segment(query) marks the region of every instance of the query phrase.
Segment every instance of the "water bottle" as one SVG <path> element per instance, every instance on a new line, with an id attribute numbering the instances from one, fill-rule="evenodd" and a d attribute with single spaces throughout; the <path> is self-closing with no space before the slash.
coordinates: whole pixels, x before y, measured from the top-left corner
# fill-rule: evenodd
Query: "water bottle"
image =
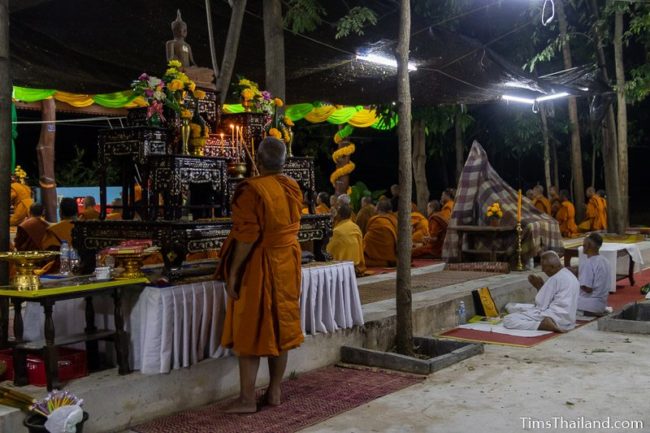
<path id="1" fill-rule="evenodd" d="M 59 271 L 61 275 L 70 275 L 70 248 L 66 240 L 61 242 L 60 249 L 60 271 Z"/>
<path id="2" fill-rule="evenodd" d="M 466 324 L 466 310 L 465 306 L 464 301 L 460 301 L 457 312 L 458 318 L 458 325 L 461 325 Z"/>
<path id="3" fill-rule="evenodd" d="M 72 274 L 76 274 L 79 270 L 80 258 L 78 253 L 75 248 L 70 249 L 69 269 Z"/>

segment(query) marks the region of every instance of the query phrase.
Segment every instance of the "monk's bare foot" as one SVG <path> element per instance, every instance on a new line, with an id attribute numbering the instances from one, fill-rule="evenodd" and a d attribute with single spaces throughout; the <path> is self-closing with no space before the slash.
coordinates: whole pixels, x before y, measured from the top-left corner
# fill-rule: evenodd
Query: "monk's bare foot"
<path id="1" fill-rule="evenodd" d="M 278 390 L 273 390 L 269 388 L 264 395 L 262 402 L 264 405 L 273 406 L 279 406 L 281 403 L 281 392 L 278 388 Z"/>
<path id="2" fill-rule="evenodd" d="M 551 331 L 553 332 L 564 333 L 565 331 L 559 328 L 556 324 L 551 318 L 547 317 L 545 317 L 540 324 L 537 330 Z"/>
<path id="3" fill-rule="evenodd" d="M 255 401 L 250 402 L 245 400 L 238 398 L 232 402 L 222 409 L 221 412 L 225 413 L 238 414 L 242 414 L 255 413 L 257 410 L 257 405 Z"/>

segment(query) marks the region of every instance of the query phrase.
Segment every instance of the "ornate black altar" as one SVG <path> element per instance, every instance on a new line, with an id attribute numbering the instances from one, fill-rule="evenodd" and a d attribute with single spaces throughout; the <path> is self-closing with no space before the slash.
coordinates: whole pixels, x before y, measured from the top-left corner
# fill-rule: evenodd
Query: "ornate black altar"
<path id="1" fill-rule="evenodd" d="M 170 270 L 180 265 L 187 254 L 220 248 L 231 228 L 230 203 L 237 184 L 242 178 L 229 177 L 228 164 L 246 154 L 249 174 L 252 170 L 252 156 L 264 135 L 266 115 L 254 113 L 221 116 L 222 131 L 216 127 L 208 140 L 203 157 L 179 154 L 180 146 L 177 119 L 171 118 L 167 128 L 145 126 L 141 109 L 129 114 L 129 127 L 101 131 L 98 138 L 100 171 L 100 221 L 76 221 L 73 233 L 73 244 L 80 253 L 83 267 L 88 271 L 94 267 L 96 251 L 129 239 L 151 239 L 154 244 L 161 247 L 166 268 Z M 314 241 L 314 253 L 318 260 L 325 260 L 323 249 L 332 229 L 329 215 L 303 215 L 298 241 Z M 287 159 L 284 172 L 295 179 L 311 201 L 315 193 L 314 166 L 312 158 L 293 157 Z M 118 168 L 121 176 L 123 207 L 121 221 L 105 221 L 107 206 L 107 170 L 110 165 Z M 219 120 L 219 108 L 215 94 L 208 90 L 206 102 L 199 102 L 199 112 L 211 127 Z M 235 142 L 230 130 L 230 123 L 240 125 L 243 140 Z M 314 203 L 309 203 L 312 212 Z"/>

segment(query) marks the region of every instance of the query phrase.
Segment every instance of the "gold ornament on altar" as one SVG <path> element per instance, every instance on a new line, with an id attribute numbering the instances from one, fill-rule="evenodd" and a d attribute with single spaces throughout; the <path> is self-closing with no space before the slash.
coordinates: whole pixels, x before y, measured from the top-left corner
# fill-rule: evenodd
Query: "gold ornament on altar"
<path id="1" fill-rule="evenodd" d="M 247 170 L 246 164 L 242 162 L 233 162 L 227 165 L 227 171 L 230 177 L 237 178 L 244 178 L 245 174 L 246 174 Z"/>
<path id="2" fill-rule="evenodd" d="M 498 226 L 502 217 L 503 217 L 503 212 L 500 206 L 499 202 L 495 202 L 489 206 L 486 212 L 486 216 L 491 226 Z"/>
<path id="3" fill-rule="evenodd" d="M 39 276 L 34 273 L 37 263 L 51 260 L 60 253 L 56 251 L 21 251 L 17 252 L 0 252 L 0 260 L 11 262 L 15 264 L 16 273 L 11 282 L 11 286 L 18 291 L 32 291 L 39 290 L 42 286 Z"/>
<path id="4" fill-rule="evenodd" d="M 116 262 L 116 267 L 120 267 L 124 270 L 115 279 L 130 279 L 141 278 L 145 276 L 141 269 L 143 265 L 143 259 L 160 249 L 156 247 L 153 247 L 145 249 L 138 247 L 117 247 L 108 249 L 108 254 L 114 257 Z"/>

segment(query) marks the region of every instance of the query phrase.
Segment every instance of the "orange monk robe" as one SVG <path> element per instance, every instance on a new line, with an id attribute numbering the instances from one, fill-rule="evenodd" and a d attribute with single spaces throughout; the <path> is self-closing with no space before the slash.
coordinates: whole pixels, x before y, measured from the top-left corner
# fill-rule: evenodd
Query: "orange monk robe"
<path id="1" fill-rule="evenodd" d="M 216 276 L 224 280 L 228 278 L 230 259 L 237 241 L 254 245 L 243 267 L 238 300 L 229 299 L 227 307 L 221 343 L 225 347 L 232 348 L 238 356 L 277 356 L 282 352 L 299 346 L 304 338 L 301 326 L 299 297 L 301 288 L 301 250 L 298 242 L 302 197 L 298 184 L 292 179 L 283 175 L 258 176 L 242 181 L 238 186 L 233 199 L 232 210 L 233 227 L 220 252 L 221 261 Z"/>
<path id="2" fill-rule="evenodd" d="M 98 211 L 93 208 L 85 208 L 82 212 L 79 217 L 80 220 L 98 220 L 100 215 Z"/>
<path id="3" fill-rule="evenodd" d="M 446 221 L 448 222 L 451 218 L 452 212 L 453 212 L 454 202 L 453 200 L 448 200 L 444 205 L 441 210 L 437 214 Z"/>
<path id="4" fill-rule="evenodd" d="M 389 214 L 381 214 L 371 217 L 367 226 L 367 231 L 364 237 L 364 251 L 366 266 L 373 267 L 395 266 L 397 259 L 396 253 L 397 235 L 397 218 L 391 213 Z"/>
<path id="5" fill-rule="evenodd" d="M 556 214 L 555 219 L 559 222 L 560 228 L 561 233 L 563 237 L 571 238 L 576 236 L 578 232 L 578 228 L 575 222 L 575 208 L 573 204 L 567 200 L 566 200 L 561 203 Z"/>
<path id="6" fill-rule="evenodd" d="M 551 215 L 551 204 L 549 200 L 545 197 L 543 196 L 537 196 L 533 201 L 534 206 L 539 210 L 549 215 Z"/>
<path id="7" fill-rule="evenodd" d="M 13 182 L 11 185 L 11 193 L 10 197 L 13 208 L 13 213 L 10 217 L 10 226 L 17 226 L 29 217 L 29 209 L 33 203 L 32 195 L 30 187 L 26 185 L 17 182 Z"/>
<path id="8" fill-rule="evenodd" d="M 349 219 L 344 219 L 333 230 L 333 234 L 326 247 L 328 253 L 332 256 L 334 260 L 345 261 L 350 261 L 354 262 L 356 274 L 362 274 L 365 270 L 365 263 L 363 245 L 363 236 L 359 226 Z"/>
<path id="9" fill-rule="evenodd" d="M 43 250 L 59 250 L 62 241 L 66 240 L 71 247 L 72 245 L 72 238 L 73 220 L 63 220 L 58 223 L 49 226 L 42 240 L 42 246 Z"/>
<path id="10" fill-rule="evenodd" d="M 603 219 L 604 210 L 603 209 L 603 204 L 600 197 L 593 195 L 589 200 L 586 207 L 586 219 L 577 226 L 581 231 L 585 232 L 589 231 L 602 230 L 606 228 Z"/>
<path id="11" fill-rule="evenodd" d="M 599 210 L 601 214 L 601 219 L 603 223 L 603 229 L 607 230 L 608 226 L 607 207 L 607 201 L 604 197 L 598 196 L 597 197 L 600 203 Z"/>
<path id="12" fill-rule="evenodd" d="M 414 243 L 422 243 L 424 238 L 429 236 L 429 227 L 428 220 L 419 212 L 415 211 L 411 213 L 412 239 Z"/>
<path id="13" fill-rule="evenodd" d="M 25 251 L 42 250 L 42 241 L 49 226 L 48 222 L 39 217 L 30 217 L 23 222 L 17 227 L 16 236 L 14 240 L 14 244 L 17 251 Z"/>
<path id="14" fill-rule="evenodd" d="M 376 210 L 374 205 L 370 204 L 365 204 L 359 211 L 357 215 L 356 222 L 364 235 L 367 230 L 367 226 L 370 218 L 376 214 Z"/>
<path id="15" fill-rule="evenodd" d="M 328 214 L 330 213 L 330 209 L 327 205 L 320 203 L 322 204 L 317 205 L 315 210 L 316 212 L 316 214 Z"/>
<path id="16" fill-rule="evenodd" d="M 443 244 L 445 239 L 448 221 L 443 218 L 444 214 L 441 212 L 437 212 L 429 216 L 428 222 L 429 232 L 429 239 L 425 240 L 423 245 L 413 249 L 412 253 L 412 257 L 430 257 L 437 258 L 441 257 Z"/>

